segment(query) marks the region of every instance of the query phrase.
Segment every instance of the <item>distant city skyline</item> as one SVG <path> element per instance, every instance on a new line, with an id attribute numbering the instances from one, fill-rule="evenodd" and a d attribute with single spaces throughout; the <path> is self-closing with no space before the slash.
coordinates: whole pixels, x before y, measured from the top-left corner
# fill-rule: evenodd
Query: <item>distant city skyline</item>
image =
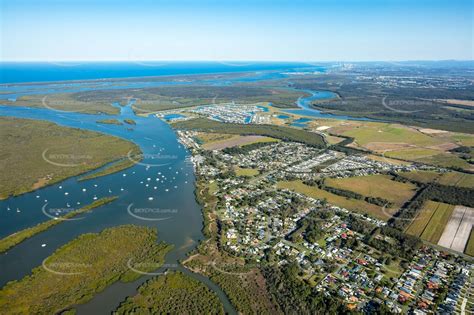
<path id="1" fill-rule="evenodd" d="M 473 9 L 472 0 L 428 1 L 424 0 L 416 1 L 399 0 L 357 1 L 352 0 L 288 1 L 244 0 L 240 1 L 140 0 L 133 1 L 89 0 L 82 1 L 48 0 L 43 1 L 23 0 L 0 0 L 0 60 L 5 61 L 142 61 L 149 60 L 178 61 L 190 60 L 195 61 L 299 61 L 303 62 L 320 61 L 388 61 L 411 60 L 472 60 L 474 47 L 472 25 Z"/>

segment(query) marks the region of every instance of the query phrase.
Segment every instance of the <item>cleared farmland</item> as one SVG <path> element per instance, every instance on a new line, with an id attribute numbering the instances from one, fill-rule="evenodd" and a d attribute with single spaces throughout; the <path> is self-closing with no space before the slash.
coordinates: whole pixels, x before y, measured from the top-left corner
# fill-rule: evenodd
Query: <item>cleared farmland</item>
<path id="1" fill-rule="evenodd" d="M 472 227 L 474 223 L 474 208 L 472 208 L 461 206 L 456 206 L 452 214 L 448 223 L 444 229 L 443 233 L 437 245 L 452 249 L 459 252 L 464 252 L 465 248 L 471 232 Z"/>
<path id="2" fill-rule="evenodd" d="M 328 178 L 325 183 L 329 186 L 340 189 L 352 191 L 361 195 L 369 197 L 376 197 L 383 198 L 389 201 L 399 208 L 408 200 L 413 196 L 416 191 L 416 185 L 409 183 L 404 183 L 391 180 L 391 177 L 387 175 L 373 175 L 369 176 L 360 176 L 337 179 L 338 178 Z"/>
<path id="3" fill-rule="evenodd" d="M 282 189 L 286 189 L 294 191 L 316 199 L 326 199 L 328 203 L 350 210 L 354 211 L 368 214 L 382 220 L 388 220 L 390 217 L 382 211 L 382 207 L 377 206 L 366 202 L 362 200 L 358 200 L 344 197 L 328 192 L 317 187 L 305 185 L 302 181 L 298 180 L 292 181 L 282 181 L 277 183 L 277 188 Z"/>
<path id="4" fill-rule="evenodd" d="M 466 254 L 472 256 L 474 256 L 474 229 L 471 229 L 470 236 L 464 252 Z"/>
<path id="5" fill-rule="evenodd" d="M 398 174 L 403 177 L 419 182 L 423 183 L 436 182 L 440 184 L 450 186 L 461 187 L 474 188 L 474 175 L 465 173 L 457 172 L 439 173 L 432 171 L 414 171 L 412 172 L 402 172 Z"/>
<path id="6" fill-rule="evenodd" d="M 421 238 L 422 239 L 436 244 L 440 238 L 444 228 L 449 220 L 453 211 L 454 207 L 453 205 L 431 201 L 427 201 L 419 212 L 406 231 L 407 233 Z"/>

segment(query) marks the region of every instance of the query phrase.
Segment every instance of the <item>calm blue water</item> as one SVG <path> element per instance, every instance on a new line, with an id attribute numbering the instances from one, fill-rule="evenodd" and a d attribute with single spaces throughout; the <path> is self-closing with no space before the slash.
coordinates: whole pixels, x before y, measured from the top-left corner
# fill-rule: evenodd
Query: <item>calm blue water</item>
<path id="1" fill-rule="evenodd" d="M 312 117 L 333 119 L 346 120 L 369 121 L 376 121 L 368 118 L 363 118 L 347 116 L 343 115 L 336 115 L 324 113 L 318 110 L 311 106 L 311 103 L 316 100 L 320 100 L 327 99 L 337 98 L 337 94 L 329 91 L 318 91 L 304 90 L 312 95 L 312 96 L 298 99 L 297 104 L 301 109 L 294 109 L 282 110 L 285 112 L 299 115 L 303 115 Z M 300 127 L 304 127 L 304 125 L 294 125 Z"/>
<path id="2" fill-rule="evenodd" d="M 163 118 L 167 121 L 171 121 L 176 119 L 186 117 L 180 114 L 166 114 L 168 115 L 164 115 Z"/>
<path id="3" fill-rule="evenodd" d="M 141 62 L 32 62 L 21 63 L 13 62 L 6 62 L 0 63 L 0 83 L 41 82 L 51 81 L 80 80 L 112 78 L 144 77 L 174 75 L 213 73 L 244 72 L 250 71 L 279 70 L 291 71 L 293 69 L 306 68 L 310 65 L 302 63 L 280 62 L 176 62 L 145 61 Z M 324 67 L 317 67 L 311 66 L 312 70 L 318 70 L 323 71 Z"/>
<path id="4" fill-rule="evenodd" d="M 277 118 L 282 119 L 287 119 L 291 116 L 285 115 L 277 115 Z"/>

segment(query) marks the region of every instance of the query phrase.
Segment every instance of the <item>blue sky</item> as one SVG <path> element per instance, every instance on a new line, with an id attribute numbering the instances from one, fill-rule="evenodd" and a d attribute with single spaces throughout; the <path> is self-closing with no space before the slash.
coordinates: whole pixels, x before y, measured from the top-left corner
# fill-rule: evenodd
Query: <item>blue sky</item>
<path id="1" fill-rule="evenodd" d="M 307 1 L 223 0 L 218 1 L 148 0 L 123 1 L 119 0 L 0 0 L 0 56 L 2 60 L 240 60 L 329 61 L 412 60 L 473 59 L 473 0 L 398 0 L 333 0 Z"/>

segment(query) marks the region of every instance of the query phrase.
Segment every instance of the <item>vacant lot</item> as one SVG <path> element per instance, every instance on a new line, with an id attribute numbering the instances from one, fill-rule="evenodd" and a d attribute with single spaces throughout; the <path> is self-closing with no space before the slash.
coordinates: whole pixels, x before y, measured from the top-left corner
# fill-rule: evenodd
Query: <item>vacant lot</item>
<path id="1" fill-rule="evenodd" d="M 0 157 L 0 199 L 4 199 L 9 196 L 22 194 L 82 173 L 96 169 L 108 163 L 126 158 L 129 151 L 140 153 L 139 147 L 129 141 L 95 132 L 63 127 L 49 122 L 10 118 L 0 118 L 0 128 L 1 132 L 0 143 L 2 150 Z"/>
<path id="2" fill-rule="evenodd" d="M 437 245 L 452 249 L 459 252 L 464 252 L 467 242 L 470 236 L 471 230 L 474 223 L 474 208 L 472 208 L 461 206 L 456 206 L 450 218 L 448 223 L 444 229 L 443 233 Z"/>
<path id="3" fill-rule="evenodd" d="M 406 231 L 407 233 L 421 238 L 434 244 L 438 243 L 444 229 L 452 214 L 454 207 L 453 205 L 431 201 L 427 201 L 419 212 Z"/>
<path id="4" fill-rule="evenodd" d="M 308 196 L 317 199 L 326 199 L 328 203 L 354 211 L 368 214 L 380 219 L 384 220 L 388 220 L 390 217 L 383 212 L 381 207 L 368 203 L 362 200 L 351 199 L 336 195 L 316 187 L 305 185 L 301 180 L 297 180 L 293 181 L 283 181 L 277 183 L 277 188 L 282 189 L 286 189 L 294 191 Z"/>
<path id="5" fill-rule="evenodd" d="M 373 175 L 371 176 L 361 176 L 338 179 L 328 178 L 325 183 L 329 186 L 340 189 L 352 191 L 367 197 L 377 197 L 385 199 L 393 203 L 395 207 L 399 208 L 408 200 L 413 196 L 416 191 L 416 186 L 410 183 L 404 183 L 393 181 L 389 175 Z"/>

